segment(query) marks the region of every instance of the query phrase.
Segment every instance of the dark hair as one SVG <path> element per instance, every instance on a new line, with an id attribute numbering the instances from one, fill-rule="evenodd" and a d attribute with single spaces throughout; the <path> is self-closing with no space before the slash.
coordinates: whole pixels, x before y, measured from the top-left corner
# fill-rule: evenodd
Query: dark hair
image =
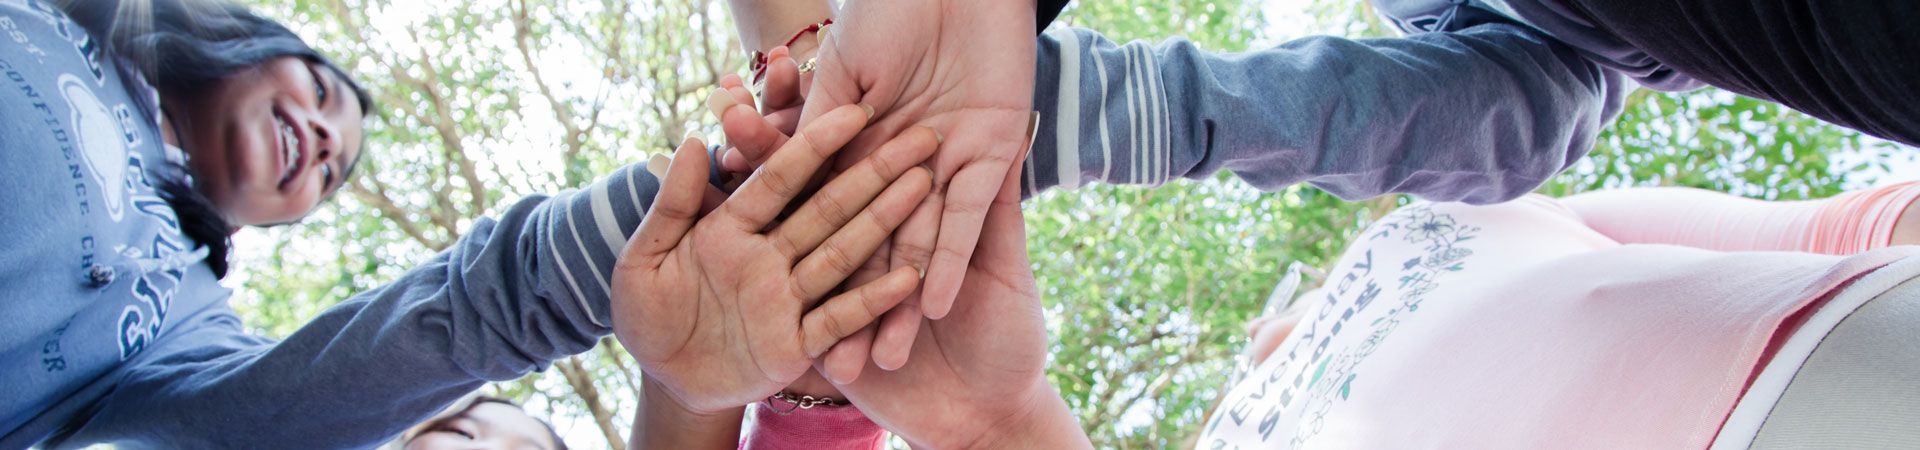
<path id="1" fill-rule="evenodd" d="M 520 409 L 520 405 L 509 400 L 488 396 L 477 396 L 468 401 L 460 410 L 451 414 L 446 414 L 430 420 L 415 428 L 415 431 L 406 436 L 408 442 L 420 435 L 437 429 L 455 420 L 467 417 L 474 408 L 486 403 L 497 403 Z M 549 423 L 536 417 L 529 416 L 544 427 L 555 444 L 554 450 L 570 450 L 565 442 L 557 433 L 554 427 Z"/>
<path id="2" fill-rule="evenodd" d="M 244 7 L 217 0 L 62 0 L 60 7 L 79 24 L 104 36 L 109 49 L 134 65 L 158 91 L 191 96 L 237 72 L 279 57 L 299 57 L 330 69 L 349 86 L 360 102 L 363 118 L 374 110 L 371 96 L 346 73 L 281 24 L 254 14 Z M 179 217 L 183 233 L 210 250 L 207 260 L 217 278 L 226 275 L 231 244 L 229 238 L 232 227 L 205 196 L 184 184 L 184 177 L 162 177 L 160 191 Z M 350 162 L 347 177 L 357 161 Z"/>

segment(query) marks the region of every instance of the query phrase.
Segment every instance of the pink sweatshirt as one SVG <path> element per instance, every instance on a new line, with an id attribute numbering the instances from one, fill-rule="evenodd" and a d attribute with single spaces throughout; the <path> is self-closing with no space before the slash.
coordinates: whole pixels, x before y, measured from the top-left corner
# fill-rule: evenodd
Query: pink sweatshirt
<path id="1" fill-rule="evenodd" d="M 1402 208 L 1370 227 L 1343 256 L 1324 285 L 1301 298 L 1307 317 L 1268 359 L 1228 393 L 1207 427 L 1198 448 L 1607 448 L 1706 449 L 1778 337 L 1792 333 L 1795 317 L 1860 276 L 1903 258 L 1920 258 L 1920 246 L 1884 248 L 1898 214 L 1920 194 L 1920 185 L 1910 183 L 1816 202 L 1772 204 L 1683 190 L 1641 189 L 1578 196 L 1562 201 L 1536 195 L 1493 207 L 1423 203 Z"/>

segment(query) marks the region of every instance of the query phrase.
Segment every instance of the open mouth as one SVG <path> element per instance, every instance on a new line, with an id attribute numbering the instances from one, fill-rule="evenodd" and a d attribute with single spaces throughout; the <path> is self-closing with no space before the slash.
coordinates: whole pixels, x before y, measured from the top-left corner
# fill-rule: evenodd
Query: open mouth
<path id="1" fill-rule="evenodd" d="M 280 147 L 282 159 L 284 165 L 283 174 L 278 187 L 283 190 L 289 188 L 292 181 L 301 171 L 304 162 L 301 149 L 300 135 L 283 114 L 276 110 L 273 115 L 273 120 Z"/>

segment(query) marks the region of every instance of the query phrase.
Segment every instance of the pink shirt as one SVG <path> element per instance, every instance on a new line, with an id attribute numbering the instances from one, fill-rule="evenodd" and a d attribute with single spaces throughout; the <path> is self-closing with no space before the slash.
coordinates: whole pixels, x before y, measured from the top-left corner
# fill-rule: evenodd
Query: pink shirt
<path id="1" fill-rule="evenodd" d="M 1367 229 L 1333 269 L 1325 286 L 1300 297 L 1308 315 L 1273 355 L 1232 388 L 1206 427 L 1198 448 L 1635 448 L 1668 449 L 1707 448 L 1753 376 L 1774 337 L 1791 331 L 1790 318 L 1857 277 L 1900 259 L 1920 255 L 1920 247 L 1895 247 L 1846 257 L 1794 252 L 1724 252 L 1661 244 L 1623 245 L 1553 198 L 1533 196 L 1502 205 L 1416 204 L 1400 209 Z M 1642 209 L 1628 213 L 1661 214 L 1661 209 Z"/>
<path id="2" fill-rule="evenodd" d="M 754 422 L 743 438 L 740 448 L 744 450 L 870 450 L 884 448 L 887 437 L 886 432 L 853 406 L 823 407 L 796 409 L 785 415 L 775 414 L 764 402 L 752 406 Z"/>

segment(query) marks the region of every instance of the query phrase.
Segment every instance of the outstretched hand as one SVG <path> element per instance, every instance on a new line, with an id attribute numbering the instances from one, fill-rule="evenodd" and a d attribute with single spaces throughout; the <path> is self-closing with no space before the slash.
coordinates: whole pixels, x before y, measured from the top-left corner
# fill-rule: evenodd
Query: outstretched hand
<path id="1" fill-rule="evenodd" d="M 933 131 L 922 128 L 904 132 L 821 189 L 783 221 L 776 219 L 818 169 L 858 132 L 870 116 L 863 108 L 850 106 L 831 111 L 804 129 L 711 214 L 697 218 L 706 189 L 709 162 L 702 144 L 690 139 L 677 152 L 655 202 L 615 268 L 612 289 L 616 336 L 667 396 L 690 412 L 710 413 L 751 403 L 774 393 L 807 371 L 812 361 L 839 340 L 869 324 L 917 287 L 918 275 L 911 269 L 896 270 L 822 301 L 868 257 L 929 191 L 929 174 L 918 166 L 937 146 Z"/>

